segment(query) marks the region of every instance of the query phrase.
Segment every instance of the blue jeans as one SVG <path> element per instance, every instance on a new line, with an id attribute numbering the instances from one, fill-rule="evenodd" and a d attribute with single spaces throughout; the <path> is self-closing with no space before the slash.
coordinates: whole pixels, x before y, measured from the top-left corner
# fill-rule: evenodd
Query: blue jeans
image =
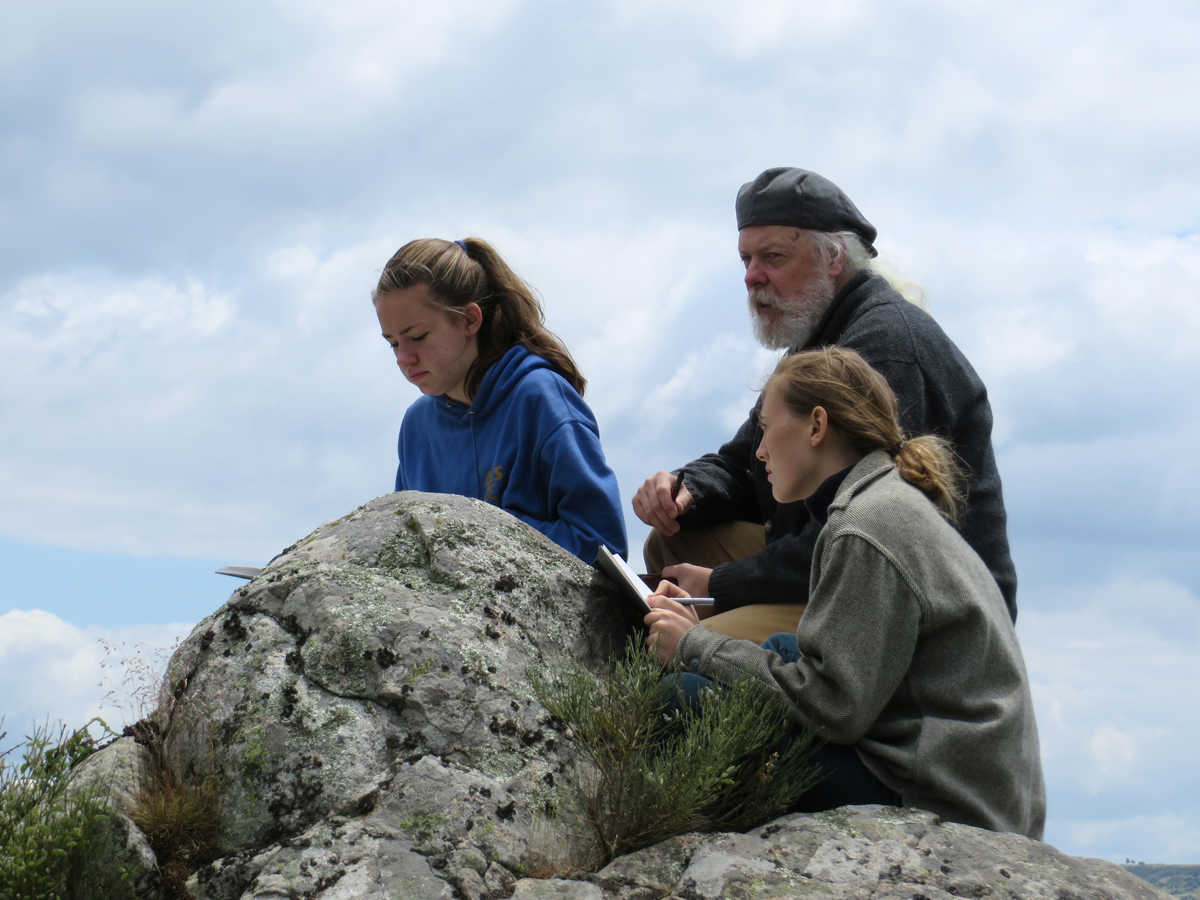
<path id="1" fill-rule="evenodd" d="M 852 746 L 822 743 L 813 751 L 809 761 L 823 772 L 819 782 L 799 797 L 789 812 L 818 812 L 849 805 L 879 804 L 899 807 L 903 805 L 902 798 L 876 778 L 865 766 Z M 690 673 L 680 673 L 663 679 L 664 705 L 668 711 L 678 711 L 686 707 L 697 713 L 702 709 L 699 699 L 701 692 L 707 689 L 720 689 L 712 680 Z M 780 633 L 769 638 L 760 645 L 779 655 L 785 663 L 796 663 L 802 656 L 793 633 Z M 803 735 L 801 728 L 793 727 L 780 735 L 781 746 L 786 747 Z"/>

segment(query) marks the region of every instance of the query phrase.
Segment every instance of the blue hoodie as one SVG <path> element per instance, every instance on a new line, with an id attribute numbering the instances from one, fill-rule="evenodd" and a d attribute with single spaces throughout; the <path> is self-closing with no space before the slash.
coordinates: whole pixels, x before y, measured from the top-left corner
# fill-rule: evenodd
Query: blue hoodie
<path id="1" fill-rule="evenodd" d="M 518 344 L 488 369 L 469 408 L 444 396 L 420 396 L 405 413 L 399 437 L 396 489 L 458 494 L 477 498 L 497 505 L 533 527 L 587 563 L 593 562 L 601 544 L 626 557 L 627 543 L 616 477 L 605 461 L 594 416 L 577 391 L 543 359 Z"/>

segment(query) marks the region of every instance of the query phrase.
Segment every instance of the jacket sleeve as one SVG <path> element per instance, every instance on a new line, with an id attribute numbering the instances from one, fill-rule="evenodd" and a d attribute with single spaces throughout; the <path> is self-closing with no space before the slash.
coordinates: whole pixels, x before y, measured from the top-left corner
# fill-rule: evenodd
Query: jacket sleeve
<path id="1" fill-rule="evenodd" d="M 853 744 L 865 735 L 900 686 L 912 663 L 920 627 L 920 601 L 889 558 L 864 538 L 851 533 L 837 538 L 824 548 L 820 576 L 796 636 L 802 657 L 797 663 L 786 663 L 776 654 L 749 641 L 735 640 L 695 625 L 678 644 L 679 660 L 690 670 L 728 685 L 747 672 L 788 705 L 797 721 L 826 741 L 845 745 Z"/>
<path id="2" fill-rule="evenodd" d="M 573 418 L 560 424 L 543 440 L 538 452 L 540 490 L 544 491 L 552 518 L 543 521 L 522 511 L 505 507 L 508 511 L 587 563 L 594 562 L 601 544 L 623 557 L 628 557 L 627 541 L 620 497 L 615 475 L 606 462 L 597 432 L 586 422 Z"/>
<path id="3" fill-rule="evenodd" d="M 762 502 L 756 491 L 754 469 L 759 431 L 758 422 L 759 405 L 756 405 L 733 438 L 716 453 L 708 454 L 687 465 L 685 481 L 694 499 L 693 507 L 678 520 L 683 529 L 734 520 L 765 524 Z M 763 552 L 742 560 L 717 566 L 710 577 L 709 593 L 714 599 L 717 613 L 756 603 L 804 603 L 807 599 L 812 554 L 819 528 L 810 524 L 796 534 L 782 534 L 772 540 Z"/>
<path id="4" fill-rule="evenodd" d="M 811 522 L 799 534 L 783 535 L 767 545 L 764 550 L 756 555 L 715 567 L 710 575 L 709 594 L 714 598 L 716 612 L 725 612 L 745 605 L 763 603 L 804 603 L 808 601 L 812 554 L 820 526 Z"/>
<path id="5" fill-rule="evenodd" d="M 756 445 L 758 407 L 756 406 L 731 440 L 721 446 L 717 452 L 706 454 L 686 465 L 685 483 L 693 498 L 692 506 L 678 521 L 682 529 L 704 526 L 726 521 L 738 520 L 759 523 L 763 521 L 756 495 L 752 467 Z"/>

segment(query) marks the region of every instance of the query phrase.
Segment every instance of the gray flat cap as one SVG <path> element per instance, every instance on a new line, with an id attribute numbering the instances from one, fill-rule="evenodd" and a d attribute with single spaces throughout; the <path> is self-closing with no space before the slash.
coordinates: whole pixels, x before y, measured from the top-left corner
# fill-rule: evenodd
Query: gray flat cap
<path id="1" fill-rule="evenodd" d="M 738 230 L 753 225 L 782 225 L 823 232 L 851 231 L 861 238 L 874 257 L 878 254 L 873 245 L 877 232 L 847 196 L 832 182 L 813 172 L 799 168 L 779 167 L 766 170 L 753 181 L 742 185 L 736 200 Z"/>

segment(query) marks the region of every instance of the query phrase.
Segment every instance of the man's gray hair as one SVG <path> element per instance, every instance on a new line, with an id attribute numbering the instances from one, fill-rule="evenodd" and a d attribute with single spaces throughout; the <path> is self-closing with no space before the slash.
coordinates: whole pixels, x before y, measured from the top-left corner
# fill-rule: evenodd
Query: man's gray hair
<path id="1" fill-rule="evenodd" d="M 897 271 L 893 265 L 879 257 L 872 257 L 871 252 L 856 233 L 848 231 L 829 233 L 817 231 L 808 231 L 814 247 L 826 263 L 831 263 L 844 256 L 847 270 L 853 275 L 866 268 L 882 277 L 905 299 L 925 311 L 929 311 L 925 289 L 918 281 Z"/>

